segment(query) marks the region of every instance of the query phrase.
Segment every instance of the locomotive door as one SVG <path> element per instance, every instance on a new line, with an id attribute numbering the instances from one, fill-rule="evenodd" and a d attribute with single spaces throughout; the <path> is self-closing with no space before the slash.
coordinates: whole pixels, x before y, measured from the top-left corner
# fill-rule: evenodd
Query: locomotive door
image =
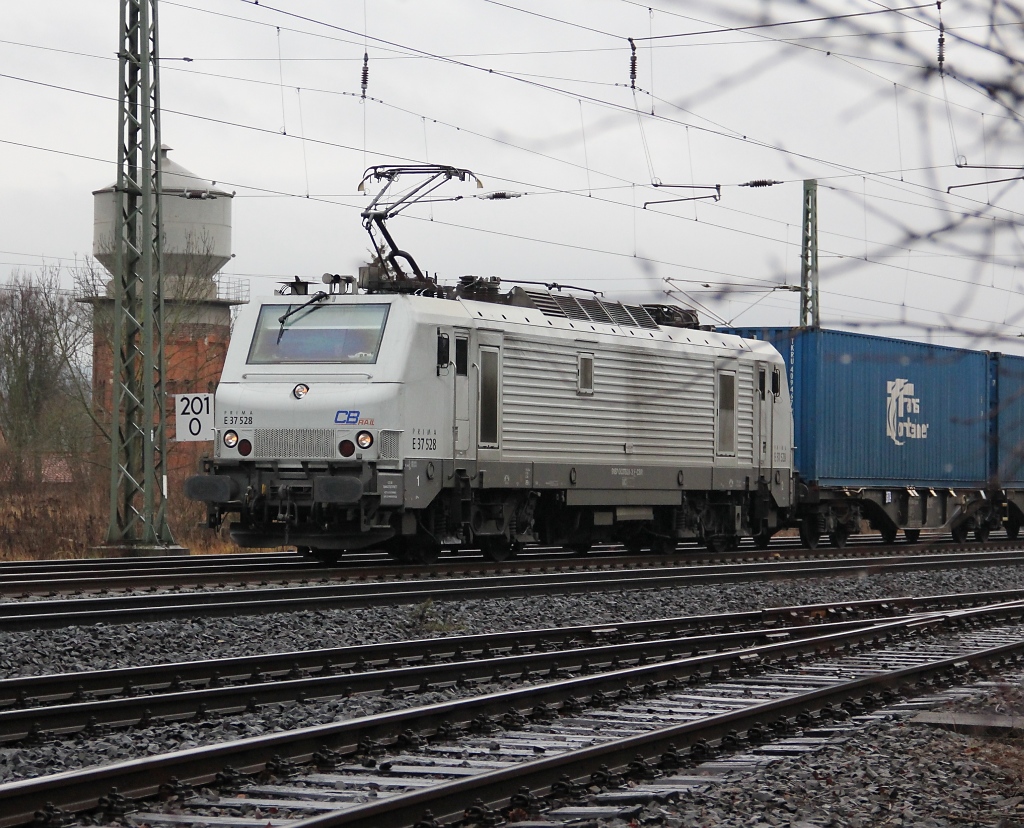
<path id="1" fill-rule="evenodd" d="M 769 384 L 771 379 L 770 366 L 765 363 L 757 363 L 757 379 L 755 393 L 756 425 L 756 451 L 758 459 L 759 474 L 761 478 L 770 481 L 772 477 L 773 439 L 773 418 L 775 397 Z"/>
<path id="2" fill-rule="evenodd" d="M 456 458 L 465 458 L 471 444 L 470 397 L 471 393 L 469 371 L 469 330 L 455 328 L 454 332 L 454 400 L 455 454 Z"/>
<path id="3" fill-rule="evenodd" d="M 498 459 L 500 450 L 502 411 L 501 378 L 502 338 L 501 333 L 482 331 L 478 333 L 476 357 L 473 367 L 476 373 L 477 429 L 477 458 Z"/>

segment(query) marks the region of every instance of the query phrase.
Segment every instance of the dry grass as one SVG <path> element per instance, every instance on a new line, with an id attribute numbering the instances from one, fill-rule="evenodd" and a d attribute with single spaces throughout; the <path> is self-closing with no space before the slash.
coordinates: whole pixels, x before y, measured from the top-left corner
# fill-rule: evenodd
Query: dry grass
<path id="1" fill-rule="evenodd" d="M 107 483 L 105 479 L 72 484 L 33 484 L 18 486 L 0 485 L 0 560 L 40 560 L 97 557 L 97 548 L 105 543 L 108 525 L 108 506 Z M 205 527 L 205 509 L 200 505 L 172 496 L 168 504 L 168 519 L 175 541 L 188 548 L 192 554 L 225 554 L 242 551 L 230 541 L 225 530 L 214 532 Z"/>

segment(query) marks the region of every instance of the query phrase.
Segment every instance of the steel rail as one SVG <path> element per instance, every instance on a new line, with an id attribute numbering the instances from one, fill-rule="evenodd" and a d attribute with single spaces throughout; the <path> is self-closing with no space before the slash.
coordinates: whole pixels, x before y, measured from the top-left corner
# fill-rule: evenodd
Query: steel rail
<path id="1" fill-rule="evenodd" d="M 509 710 L 526 710 L 590 698 L 595 694 L 678 680 L 682 676 L 713 674 L 716 664 L 720 669 L 745 656 L 759 660 L 809 656 L 860 646 L 879 646 L 889 637 L 933 631 L 954 619 L 1011 618 L 1019 620 L 1024 614 L 1024 601 L 1012 603 L 881 624 L 811 638 L 774 643 L 750 649 L 678 659 L 398 711 L 207 746 L 104 766 L 62 773 L 0 785 L 0 828 L 27 824 L 45 801 L 67 810 L 81 811 L 96 806 L 98 795 L 114 785 L 125 796 L 138 797 L 154 795 L 162 782 L 173 776 L 190 784 L 209 784 L 227 764 L 242 772 L 252 773 L 262 769 L 270 755 L 277 754 L 288 759 L 306 761 L 324 747 L 349 753 L 362 741 L 393 741 L 404 731 L 414 728 L 421 734 L 434 733 L 450 724 L 467 724 L 477 717 L 501 715 Z M 410 805 L 409 797 L 398 797 L 398 808 Z M 1011 647 L 1024 649 L 1024 641 Z M 422 807 L 419 799 L 411 807 Z"/>
<path id="2" fill-rule="evenodd" d="M 676 660 L 680 651 L 689 651 L 693 657 L 714 649 L 718 664 L 732 651 L 745 650 L 778 640 L 812 637 L 890 622 L 857 620 L 797 627 L 760 629 L 611 644 L 514 655 L 495 655 L 489 658 L 378 669 L 373 671 L 290 678 L 277 681 L 257 681 L 252 684 L 165 690 L 156 695 L 140 695 L 0 711 L 0 742 L 17 741 L 29 736 L 39 741 L 46 735 L 95 730 L 102 727 L 142 726 L 209 715 L 237 713 L 273 703 L 289 703 L 356 695 L 425 692 L 440 688 L 502 681 L 508 679 L 533 680 L 554 679 L 647 664 L 651 660 Z"/>
<path id="3" fill-rule="evenodd" d="M 165 689 L 176 681 L 188 685 L 245 679 L 255 674 L 277 679 L 293 671 L 371 669 L 398 660 L 426 663 L 433 659 L 455 659 L 473 654 L 502 653 L 594 642 L 645 641 L 691 633 L 749 629 L 756 625 L 777 631 L 812 622 L 866 619 L 961 608 L 1024 599 L 1024 589 L 817 603 L 720 614 L 666 618 L 428 638 L 184 662 L 0 679 L 0 709 L 24 703 L 26 697 L 54 702 L 78 694 L 105 696 L 120 694 L 127 687 L 142 692 Z"/>
<path id="4" fill-rule="evenodd" d="M 243 585 L 254 581 L 289 583 L 315 577 L 323 582 L 358 579 L 403 578 L 467 574 L 524 573 L 554 569 L 620 569 L 690 567 L 741 562 L 777 562 L 781 559 L 807 563 L 819 563 L 833 559 L 887 556 L 914 557 L 931 554 L 949 554 L 949 543 L 896 544 L 882 547 L 868 539 L 862 543 L 841 549 L 808 550 L 797 546 L 777 546 L 768 550 L 744 549 L 716 554 L 702 548 L 683 547 L 671 554 L 623 554 L 614 547 L 583 557 L 572 556 L 558 548 L 538 548 L 531 553 L 499 563 L 472 556 L 445 558 L 433 566 L 380 561 L 382 555 L 360 555 L 329 566 L 295 553 L 207 556 L 200 558 L 168 558 L 106 562 L 110 559 L 75 561 L 65 568 L 34 565 L 0 564 L 0 595 L 54 595 L 69 593 L 150 590 L 171 587 L 224 586 L 225 581 L 234 580 Z M 1006 540 L 996 543 L 962 545 L 957 548 L 991 552 L 1011 551 L 1022 548 L 1019 542 Z M 66 561 L 45 563 L 70 564 Z M 159 566 L 148 561 L 162 561 Z"/>
<path id="5" fill-rule="evenodd" d="M 428 809 L 440 823 L 461 818 L 467 808 L 478 800 L 493 806 L 502 804 L 525 786 L 534 794 L 547 794 L 553 781 L 567 774 L 576 782 L 588 782 L 592 773 L 606 767 L 613 772 L 622 772 L 637 755 L 649 761 L 668 751 L 688 748 L 701 740 L 711 741 L 758 726 L 784 728 L 791 718 L 883 690 L 897 689 L 914 679 L 947 674 L 961 676 L 966 669 L 985 669 L 992 661 L 1019 656 L 1024 650 L 1023 641 L 847 682 L 709 717 L 695 722 L 680 724 L 547 758 L 522 763 L 512 767 L 439 784 L 428 789 L 375 801 L 357 809 L 314 816 L 290 823 L 288 828 L 373 828 L 410 826 L 422 819 Z"/>
<path id="6" fill-rule="evenodd" d="M 210 617 L 261 614 L 276 612 L 444 600 L 524 596 L 546 594 L 575 594 L 597 591 L 646 589 L 756 580 L 874 574 L 893 572 L 1024 564 L 1024 551 L 993 553 L 958 553 L 905 558 L 887 558 L 822 562 L 782 562 L 632 571 L 628 573 L 601 571 L 474 577 L 447 580 L 405 581 L 255 589 L 230 592 L 165 593 L 77 599 L 11 602 L 0 605 L 0 630 L 49 629 L 82 624 L 147 622 L 197 616 Z"/>
<path id="7" fill-rule="evenodd" d="M 145 571 L 150 569 L 173 568 L 183 569 L 193 566 L 214 566 L 223 564 L 240 565 L 277 561 L 285 565 L 296 560 L 311 560 L 295 552 L 276 552 L 234 553 L 211 555 L 124 557 L 103 557 L 60 559 L 7 560 L 0 562 L 0 581 L 24 573 L 39 573 L 44 575 L 52 572 L 74 574 L 108 570 L 114 572 L 125 569 Z"/>

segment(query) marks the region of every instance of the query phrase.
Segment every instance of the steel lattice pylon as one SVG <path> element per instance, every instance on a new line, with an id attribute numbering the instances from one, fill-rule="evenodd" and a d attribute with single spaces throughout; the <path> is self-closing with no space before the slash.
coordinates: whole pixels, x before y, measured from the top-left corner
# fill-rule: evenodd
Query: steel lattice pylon
<path id="1" fill-rule="evenodd" d="M 820 328 L 818 276 L 817 209 L 817 180 L 810 179 L 803 181 L 802 233 L 801 268 L 801 294 L 800 327 L 809 327 Z"/>
<path id="2" fill-rule="evenodd" d="M 166 519 L 163 299 L 161 282 L 160 157 L 160 122 L 158 68 L 157 0 L 122 0 L 120 9 L 118 178 L 115 193 L 119 201 L 114 234 L 115 251 L 113 340 L 114 366 L 112 397 L 110 520 L 107 543 L 131 547 L 167 545 L 173 542 Z"/>

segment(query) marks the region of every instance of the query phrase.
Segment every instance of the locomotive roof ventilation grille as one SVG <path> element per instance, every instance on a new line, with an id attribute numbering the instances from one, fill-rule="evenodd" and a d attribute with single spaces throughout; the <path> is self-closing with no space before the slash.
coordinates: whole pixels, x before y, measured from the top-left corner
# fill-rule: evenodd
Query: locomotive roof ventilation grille
<path id="1" fill-rule="evenodd" d="M 578 298 L 572 295 L 526 290 L 525 292 L 534 306 L 547 316 L 566 318 L 578 321 L 587 321 L 633 328 L 658 329 L 659 325 L 643 307 L 638 305 L 627 305 L 617 302 L 593 298 Z"/>

